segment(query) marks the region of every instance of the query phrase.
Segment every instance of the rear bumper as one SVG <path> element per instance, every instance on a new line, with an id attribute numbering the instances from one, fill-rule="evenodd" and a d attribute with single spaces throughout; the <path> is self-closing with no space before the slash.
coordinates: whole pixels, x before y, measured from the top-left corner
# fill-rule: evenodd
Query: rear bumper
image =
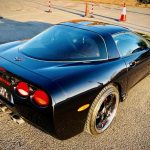
<path id="1" fill-rule="evenodd" d="M 27 104 L 23 104 L 19 102 L 21 101 L 17 101 L 17 98 L 15 101 L 15 109 L 23 118 L 36 127 L 37 127 L 46 132 L 52 134 L 54 134 L 53 120 L 52 113 L 52 109 L 46 110 L 47 111 L 43 110 L 40 110 L 33 107 Z"/>
<path id="2" fill-rule="evenodd" d="M 33 107 L 28 103 L 23 103 L 21 99 L 14 98 L 16 99 L 14 99 L 15 105 L 11 104 L 4 99 L 0 96 L 0 101 L 1 105 L 3 105 L 7 107 L 9 109 L 15 114 L 16 114 L 22 118 L 30 124 L 31 124 L 37 128 L 39 128 L 41 130 L 54 136 L 56 136 L 55 133 L 53 124 L 52 109 L 49 108 L 49 109 L 45 111 L 46 110 L 39 110 L 38 108 L 34 107 Z M 25 100 L 28 101 L 28 99 Z"/>

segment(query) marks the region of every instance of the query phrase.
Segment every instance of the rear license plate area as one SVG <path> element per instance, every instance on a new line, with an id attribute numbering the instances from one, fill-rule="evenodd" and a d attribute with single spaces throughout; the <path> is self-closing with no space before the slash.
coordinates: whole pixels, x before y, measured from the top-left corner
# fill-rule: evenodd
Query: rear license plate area
<path id="1" fill-rule="evenodd" d="M 3 99 L 7 102 L 12 103 L 10 104 L 14 104 L 12 95 L 8 89 L 3 86 L 0 85 L 0 95 L 1 99 Z"/>

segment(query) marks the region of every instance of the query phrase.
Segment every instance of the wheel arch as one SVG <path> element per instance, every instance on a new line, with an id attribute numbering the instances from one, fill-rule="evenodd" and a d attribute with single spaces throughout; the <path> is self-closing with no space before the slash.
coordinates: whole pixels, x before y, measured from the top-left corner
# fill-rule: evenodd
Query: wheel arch
<path id="1" fill-rule="evenodd" d="M 124 101 L 124 100 L 126 97 L 126 92 L 124 86 L 123 88 L 123 84 L 122 86 L 121 84 L 117 82 L 113 82 L 112 84 L 116 87 L 117 87 L 119 94 L 120 98 L 120 102 Z"/>

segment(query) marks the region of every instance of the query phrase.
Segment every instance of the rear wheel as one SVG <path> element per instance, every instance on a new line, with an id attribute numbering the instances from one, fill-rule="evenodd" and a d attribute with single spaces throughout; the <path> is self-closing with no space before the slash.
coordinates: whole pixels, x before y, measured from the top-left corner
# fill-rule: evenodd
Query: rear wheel
<path id="1" fill-rule="evenodd" d="M 117 110 L 119 102 L 119 94 L 118 90 L 115 86 L 111 85 L 109 85 L 105 87 L 98 95 L 91 106 L 90 110 L 89 111 L 88 116 L 85 127 L 85 130 L 91 134 L 96 135 L 101 133 L 108 128 L 116 115 Z"/>

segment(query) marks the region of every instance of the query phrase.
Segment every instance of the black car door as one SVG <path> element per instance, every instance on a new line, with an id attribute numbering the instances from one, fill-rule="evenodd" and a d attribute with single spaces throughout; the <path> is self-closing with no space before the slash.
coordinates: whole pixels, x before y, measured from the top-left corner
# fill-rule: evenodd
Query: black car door
<path id="1" fill-rule="evenodd" d="M 148 41 L 147 43 L 146 40 L 139 36 L 134 33 L 128 32 L 127 33 L 123 33 L 116 35 L 113 37 L 114 39 L 120 54 L 120 55 L 125 62 L 128 70 L 128 88 L 130 88 L 136 84 L 139 81 L 145 77 L 148 73 L 150 69 L 150 65 L 149 67 L 150 61 L 150 54 Z"/>

